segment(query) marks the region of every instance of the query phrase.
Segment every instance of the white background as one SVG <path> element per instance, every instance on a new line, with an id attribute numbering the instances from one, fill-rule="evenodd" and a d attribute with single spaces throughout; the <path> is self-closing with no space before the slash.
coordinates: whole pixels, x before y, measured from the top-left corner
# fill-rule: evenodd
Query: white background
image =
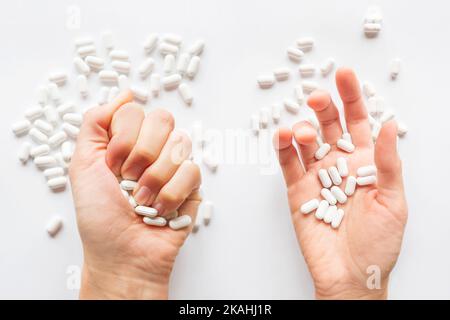
<path id="1" fill-rule="evenodd" d="M 82 250 L 76 227 L 70 192 L 55 194 L 49 191 L 42 175 L 30 164 L 23 168 L 15 156 L 20 143 L 10 131 L 11 123 L 21 118 L 22 111 L 35 103 L 35 88 L 44 82 L 49 71 L 60 66 L 72 71 L 73 39 L 78 35 L 92 35 L 98 39 L 101 32 L 108 29 L 114 31 L 117 47 L 129 50 L 136 65 L 143 59 L 141 42 L 151 32 L 173 32 L 181 34 L 187 44 L 202 36 L 207 43 L 198 77 L 192 85 L 196 102 L 191 109 L 185 108 L 176 93 L 164 96 L 163 105 L 176 115 L 178 125 L 187 127 L 195 120 L 202 120 L 207 128 L 228 129 L 248 128 L 250 114 L 289 95 L 298 76 L 270 91 L 257 90 L 255 79 L 258 74 L 283 65 L 296 67 L 285 58 L 285 48 L 300 36 L 314 36 L 318 45 L 305 59 L 318 64 L 328 56 L 334 56 L 339 64 L 354 67 L 361 79 L 371 80 L 402 120 L 408 124 L 410 132 L 400 143 L 410 216 L 399 261 L 391 277 L 390 298 L 450 298 L 450 213 L 448 209 L 449 153 L 448 101 L 450 62 L 450 46 L 448 38 L 449 2 L 444 0 L 412 1 L 323 1 L 170 1 L 57 1 L 8 1 L 0 11 L 0 80 L 2 107 L 0 144 L 3 149 L 1 158 L 0 197 L 2 201 L 0 232 L 0 298 L 76 298 L 78 292 L 66 288 L 67 267 L 82 264 Z M 170 298 L 267 298 L 308 299 L 314 297 L 312 282 L 297 244 L 289 216 L 281 173 L 262 175 L 259 166 L 223 164 L 215 175 L 204 171 L 204 197 L 215 202 L 216 210 L 211 225 L 188 239 L 176 262 L 170 287 Z M 362 34 L 362 20 L 368 5 L 375 3 L 381 5 L 385 20 L 379 39 L 367 40 Z M 55 213 L 64 217 L 64 230 L 54 239 L 49 238 L 44 229 L 46 221 Z M 70 4 L 81 10 L 80 30 L 69 30 L 66 26 Z M 389 81 L 388 64 L 395 57 L 403 58 L 403 71 L 396 82 Z M 292 124 L 300 118 L 284 114 L 283 123 Z M 331 78 L 320 84 L 336 93 Z"/>

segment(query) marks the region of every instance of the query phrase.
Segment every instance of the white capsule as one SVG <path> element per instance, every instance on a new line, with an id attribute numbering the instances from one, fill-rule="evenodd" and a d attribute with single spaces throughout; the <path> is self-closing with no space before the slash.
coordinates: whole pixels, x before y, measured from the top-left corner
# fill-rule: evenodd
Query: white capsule
<path id="1" fill-rule="evenodd" d="M 369 165 L 367 166 L 359 167 L 357 170 L 357 176 L 359 177 L 363 177 L 367 176 L 376 175 L 377 171 L 377 168 L 373 165 Z"/>
<path id="2" fill-rule="evenodd" d="M 84 45 L 86 46 L 79 47 L 77 50 L 77 52 L 80 57 L 84 58 L 88 56 L 94 56 L 96 53 L 96 49 L 94 45 Z"/>
<path id="3" fill-rule="evenodd" d="M 135 99 L 140 101 L 141 102 L 146 103 L 148 99 L 148 90 L 144 89 L 146 88 L 136 86 L 132 86 L 130 90 L 131 90 Z"/>
<path id="4" fill-rule="evenodd" d="M 48 86 L 48 89 L 49 95 L 51 99 L 54 103 L 59 104 L 61 101 L 62 100 L 62 96 L 58 86 L 54 83 L 50 83 Z"/>
<path id="5" fill-rule="evenodd" d="M 99 74 L 100 81 L 105 84 L 116 83 L 118 82 L 118 74 L 116 71 L 108 70 L 102 70 Z"/>
<path id="6" fill-rule="evenodd" d="M 150 90 L 151 94 L 155 97 L 159 96 L 159 95 L 161 88 L 161 79 L 160 75 L 155 73 L 156 74 L 152 74 L 150 80 Z"/>
<path id="7" fill-rule="evenodd" d="M 378 34 L 381 30 L 381 24 L 379 23 L 365 23 L 364 26 L 364 32 L 367 37 L 374 37 L 378 35 Z"/>
<path id="8" fill-rule="evenodd" d="M 126 61 L 129 60 L 129 54 L 127 51 L 123 50 L 119 50 L 115 49 L 117 50 L 112 50 L 109 55 L 110 59 L 113 60 L 122 60 Z"/>
<path id="9" fill-rule="evenodd" d="M 62 167 L 54 167 L 52 168 L 45 169 L 43 173 L 46 179 L 50 179 L 62 176 L 66 173 Z"/>
<path id="10" fill-rule="evenodd" d="M 23 142 L 19 150 L 18 154 L 18 158 L 23 164 L 27 163 L 27 162 L 30 157 L 31 144 L 28 142 Z"/>
<path id="11" fill-rule="evenodd" d="M 152 218 L 157 216 L 158 212 L 157 210 L 151 207 L 144 206 L 140 205 L 138 205 L 138 206 L 134 208 L 135 213 L 139 215 L 148 217 L 152 217 Z"/>
<path id="12" fill-rule="evenodd" d="M 162 84 L 165 90 L 172 90 L 177 88 L 181 82 L 181 75 L 177 74 L 173 74 L 162 78 Z"/>
<path id="13" fill-rule="evenodd" d="M 337 229 L 341 223 L 343 219 L 344 215 L 344 210 L 342 209 L 338 209 L 336 212 L 336 213 L 332 219 L 331 223 L 331 227 L 335 229 Z"/>
<path id="14" fill-rule="evenodd" d="M 132 195 L 129 195 L 128 200 L 128 201 L 131 206 L 132 207 L 134 208 L 138 206 L 138 205 L 135 199 Z"/>
<path id="15" fill-rule="evenodd" d="M 260 126 L 261 128 L 265 128 L 268 126 L 269 122 L 269 109 L 265 107 L 264 107 L 260 109 L 260 118 L 259 116 Z"/>
<path id="16" fill-rule="evenodd" d="M 49 221 L 46 226 L 46 230 L 48 234 L 52 237 L 56 236 L 59 231 L 61 230 L 63 223 L 61 217 L 57 216 L 53 216 Z"/>
<path id="17" fill-rule="evenodd" d="M 295 85 L 294 91 L 297 102 L 299 105 L 303 105 L 305 101 L 305 98 L 303 90 L 303 86 L 301 85 L 297 85 L 296 87 Z"/>
<path id="18" fill-rule="evenodd" d="M 368 98 L 370 98 L 376 95 L 376 90 L 374 86 L 369 82 L 365 81 L 367 82 L 364 82 L 362 88 L 364 95 Z"/>
<path id="19" fill-rule="evenodd" d="M 194 233 L 198 232 L 198 229 L 199 231 L 201 225 L 199 216 L 197 214 L 196 220 L 195 218 L 194 225 L 192 231 Z"/>
<path id="20" fill-rule="evenodd" d="M 128 191 L 132 191 L 137 187 L 137 183 L 136 181 L 128 180 L 122 180 L 120 183 L 120 187 L 124 190 Z"/>
<path id="21" fill-rule="evenodd" d="M 102 105 L 108 102 L 109 93 L 110 89 L 109 87 L 101 87 L 99 93 L 99 98 L 98 102 L 101 106 Z"/>
<path id="22" fill-rule="evenodd" d="M 212 202 L 210 201 L 205 201 L 204 206 L 203 204 L 202 212 L 203 222 L 205 226 L 208 226 L 210 223 L 212 218 L 214 206 Z"/>
<path id="23" fill-rule="evenodd" d="M 252 131 L 256 136 L 259 132 L 260 127 L 259 124 L 259 116 L 254 114 L 254 115 L 251 116 L 251 129 Z"/>
<path id="24" fill-rule="evenodd" d="M 190 88 L 186 83 L 183 83 L 178 86 L 178 91 L 183 101 L 189 106 L 192 104 L 193 98 L 192 92 Z"/>
<path id="25" fill-rule="evenodd" d="M 328 201 L 326 200 L 322 200 L 322 202 L 321 200 L 317 209 L 316 208 L 315 216 L 318 220 L 322 220 L 324 217 L 330 205 Z"/>
<path id="26" fill-rule="evenodd" d="M 200 39 L 199 39 L 192 45 L 188 49 L 189 54 L 194 56 L 195 55 L 201 55 L 204 49 L 205 44 L 204 40 Z"/>
<path id="27" fill-rule="evenodd" d="M 279 122 L 281 118 L 281 106 L 277 104 L 273 104 L 272 106 L 271 113 L 272 119 L 274 123 L 279 123 Z"/>
<path id="28" fill-rule="evenodd" d="M 146 58 L 148 59 L 144 60 L 138 68 L 139 76 L 140 74 L 141 79 L 146 79 L 151 72 L 153 71 L 154 67 L 154 60 L 151 58 Z"/>
<path id="29" fill-rule="evenodd" d="M 76 126 L 81 126 L 83 119 L 83 115 L 79 113 L 66 113 L 65 115 L 64 113 L 63 119 L 64 121 Z"/>
<path id="30" fill-rule="evenodd" d="M 287 54 L 289 59 L 295 62 L 300 62 L 302 59 L 304 55 L 304 52 L 301 50 L 295 47 L 288 47 L 287 50 Z"/>
<path id="31" fill-rule="evenodd" d="M 296 44 L 298 48 L 305 52 L 306 51 L 308 51 L 312 49 L 314 45 L 314 39 L 310 37 L 304 37 L 297 40 L 296 39 Z"/>
<path id="32" fill-rule="evenodd" d="M 46 168 L 55 166 L 57 163 L 55 157 L 47 155 L 42 156 L 36 157 L 34 159 L 34 164 L 39 168 Z"/>
<path id="33" fill-rule="evenodd" d="M 204 152 L 202 157 L 202 161 L 210 171 L 214 172 L 217 170 L 219 163 L 217 157 L 215 156 L 210 152 Z"/>
<path id="34" fill-rule="evenodd" d="M 34 158 L 37 157 L 49 154 L 50 150 L 50 146 L 46 144 L 42 144 L 31 148 L 29 151 L 29 155 Z"/>
<path id="35" fill-rule="evenodd" d="M 44 115 L 44 111 L 42 107 L 40 106 L 36 106 L 38 107 L 32 107 L 27 109 L 24 114 L 25 118 L 31 121 L 32 121 L 43 116 Z"/>
<path id="36" fill-rule="evenodd" d="M 389 108 L 384 111 L 381 116 L 380 119 L 381 124 L 385 124 L 384 123 L 391 120 L 395 118 L 395 114 L 394 110 Z"/>
<path id="37" fill-rule="evenodd" d="M 344 132 L 342 136 L 342 140 L 343 139 L 349 142 L 350 143 L 352 143 L 352 138 L 350 134 L 351 133 L 345 132 Z"/>
<path id="38" fill-rule="evenodd" d="M 192 222 L 192 220 L 190 216 L 188 215 L 182 215 L 178 217 L 169 221 L 169 226 L 171 229 L 176 230 L 184 228 L 189 226 Z"/>
<path id="39" fill-rule="evenodd" d="M 108 98 L 108 102 L 112 102 L 117 97 L 120 92 L 119 88 L 116 86 L 112 87 L 111 88 L 109 91 Z"/>
<path id="40" fill-rule="evenodd" d="M 362 177 L 358 177 L 356 181 L 358 186 L 364 186 L 371 185 L 376 183 L 376 176 L 366 176 Z"/>
<path id="41" fill-rule="evenodd" d="M 376 6 L 372 6 L 368 8 L 364 19 L 364 22 L 373 23 L 382 23 L 383 18 L 382 13 L 380 8 Z"/>
<path id="42" fill-rule="evenodd" d="M 189 62 L 190 62 L 190 55 L 186 53 L 183 53 L 179 56 L 176 69 L 178 73 L 182 75 L 186 74 Z"/>
<path id="43" fill-rule="evenodd" d="M 329 189 L 325 188 L 321 189 L 321 194 L 324 199 L 328 201 L 330 205 L 335 205 L 337 202 L 337 200 L 334 196 Z"/>
<path id="44" fill-rule="evenodd" d="M 369 97 L 367 106 L 368 108 L 369 114 L 373 116 L 377 116 L 383 113 L 385 105 L 385 101 L 383 97 L 379 96 L 374 96 L 370 98 Z"/>
<path id="45" fill-rule="evenodd" d="M 279 81 L 284 81 L 289 79 L 290 73 L 290 69 L 286 67 L 282 67 L 275 69 L 273 72 L 274 75 L 276 80 Z"/>
<path id="46" fill-rule="evenodd" d="M 75 39 L 74 43 L 76 48 L 77 48 L 89 45 L 93 45 L 94 43 L 94 41 L 92 37 L 88 36 L 83 36 L 85 37 L 80 37 L 76 39 Z"/>
<path id="47" fill-rule="evenodd" d="M 127 61 L 114 60 L 113 62 L 112 60 L 111 66 L 113 69 L 119 73 L 125 74 L 129 74 L 131 67 L 131 63 Z"/>
<path id="48" fill-rule="evenodd" d="M 149 217 L 144 217 L 143 220 L 144 223 L 148 225 L 154 226 L 161 227 L 165 226 L 167 224 L 167 220 L 165 218 L 161 217 L 157 217 L 153 218 Z"/>
<path id="49" fill-rule="evenodd" d="M 335 166 L 331 166 L 333 167 L 328 168 L 328 172 L 333 183 L 333 184 L 338 185 L 339 185 L 342 183 L 342 179 L 337 168 Z"/>
<path id="50" fill-rule="evenodd" d="M 82 98 L 83 98 L 87 97 L 88 93 L 88 86 L 87 77 L 84 75 L 79 75 L 76 80 L 76 86 L 79 93 Z"/>
<path id="51" fill-rule="evenodd" d="M 186 72 L 187 77 L 188 77 L 191 79 L 195 78 L 195 77 L 198 72 L 200 64 L 200 57 L 198 56 L 193 56 L 190 61 Z"/>
<path id="52" fill-rule="evenodd" d="M 114 40 L 112 32 L 108 31 L 106 31 L 101 34 L 101 36 L 102 42 L 105 49 L 108 50 L 108 51 L 113 49 L 114 47 Z"/>
<path id="53" fill-rule="evenodd" d="M 129 194 L 126 190 L 120 189 L 121 193 L 122 193 L 126 200 L 128 200 L 129 196 Z"/>
<path id="54" fill-rule="evenodd" d="M 124 91 L 129 89 L 130 87 L 130 81 L 127 75 L 121 74 L 120 76 L 119 74 L 118 82 L 120 90 Z"/>
<path id="55" fill-rule="evenodd" d="M 11 128 L 13 132 L 17 137 L 26 133 L 30 130 L 31 126 L 31 122 L 30 121 L 25 119 L 26 120 L 21 120 L 16 122 L 12 124 Z"/>
<path id="56" fill-rule="evenodd" d="M 348 141 L 343 139 L 339 139 L 337 142 L 337 147 L 342 150 L 346 152 L 351 153 L 354 151 L 355 147 L 352 143 Z"/>
<path id="57" fill-rule="evenodd" d="M 75 57 L 73 63 L 74 61 L 74 65 L 78 73 L 79 73 L 83 75 L 88 75 L 90 72 L 90 68 L 88 64 L 79 57 Z"/>
<path id="58" fill-rule="evenodd" d="M 308 214 L 315 210 L 319 207 L 319 200 L 315 199 L 312 199 L 302 205 L 300 209 L 300 212 L 304 214 Z"/>
<path id="59" fill-rule="evenodd" d="M 96 71 L 101 70 L 104 66 L 105 61 L 102 58 L 94 56 L 87 56 L 85 59 L 86 62 L 89 67 Z"/>
<path id="60" fill-rule="evenodd" d="M 53 148 L 54 148 L 60 145 L 65 141 L 66 141 L 68 137 L 66 133 L 63 131 L 61 131 L 51 136 L 48 140 L 48 144 Z"/>
<path id="61" fill-rule="evenodd" d="M 182 41 L 182 37 L 176 34 L 164 34 L 162 37 L 162 41 L 178 46 L 181 45 Z"/>
<path id="62" fill-rule="evenodd" d="M 337 200 L 340 204 L 344 204 L 347 200 L 347 197 L 345 193 L 337 186 L 332 186 L 331 188 L 331 192 L 333 195 Z"/>
<path id="63" fill-rule="evenodd" d="M 381 129 L 381 126 L 378 122 L 376 123 L 372 126 L 371 136 L 372 134 L 372 139 L 375 141 L 377 139 Z"/>
<path id="64" fill-rule="evenodd" d="M 74 150 L 73 144 L 69 141 L 64 141 L 66 142 L 62 143 L 61 149 L 61 153 L 64 160 L 65 161 L 70 163 Z"/>
<path id="65" fill-rule="evenodd" d="M 59 176 L 48 180 L 47 183 L 48 187 L 53 190 L 55 190 L 64 189 L 66 186 L 68 181 L 67 177 L 63 176 Z"/>
<path id="66" fill-rule="evenodd" d="M 323 220 L 326 223 L 331 223 L 332 219 L 333 220 L 337 213 L 337 207 L 335 205 L 331 205 L 326 212 L 324 217 Z"/>
<path id="67" fill-rule="evenodd" d="M 303 81 L 302 84 L 303 92 L 307 94 L 311 93 L 317 89 L 318 88 L 318 84 L 316 82 L 312 81 Z"/>
<path id="68" fill-rule="evenodd" d="M 39 144 L 46 144 L 48 141 L 48 137 L 44 133 L 39 130 L 35 128 L 31 128 L 29 132 L 29 135 L 33 141 Z"/>
<path id="69" fill-rule="evenodd" d="M 319 179 L 321 183 L 324 188 L 329 188 L 332 186 L 332 182 L 329 175 L 327 170 L 325 169 L 319 169 L 318 174 Z"/>
<path id="70" fill-rule="evenodd" d="M 49 96 L 48 90 L 46 86 L 40 86 L 37 91 L 37 100 L 38 102 L 42 107 L 46 105 L 48 101 L 48 94 Z"/>
<path id="71" fill-rule="evenodd" d="M 286 110 L 291 113 L 296 114 L 299 112 L 300 108 L 299 104 L 296 102 L 290 99 L 284 99 L 283 103 Z"/>
<path id="72" fill-rule="evenodd" d="M 61 127 L 67 135 L 69 137 L 73 139 L 76 139 L 79 133 L 80 129 L 77 127 L 71 124 L 67 123 L 63 123 Z"/>
<path id="73" fill-rule="evenodd" d="M 406 124 L 402 122 L 398 122 L 397 125 L 397 134 L 399 137 L 403 137 L 408 132 L 408 128 Z"/>
<path id="74" fill-rule="evenodd" d="M 163 69 L 165 74 L 168 75 L 172 74 L 174 72 L 175 66 L 175 56 L 171 54 L 167 54 L 164 58 Z"/>
<path id="75" fill-rule="evenodd" d="M 344 191 L 347 196 L 351 196 L 354 194 L 356 187 L 357 182 L 355 177 L 353 176 L 349 176 L 347 179 Z"/>
<path id="76" fill-rule="evenodd" d="M 316 69 L 315 65 L 311 64 L 304 64 L 299 67 L 299 72 L 302 77 L 310 77 L 315 75 Z"/>
<path id="77" fill-rule="evenodd" d="M 74 103 L 70 102 L 65 102 L 67 103 L 62 104 L 56 108 L 56 110 L 61 118 L 63 115 L 70 112 L 74 112 L 75 111 L 75 107 Z"/>
<path id="78" fill-rule="evenodd" d="M 331 73 L 335 66 L 335 59 L 330 57 L 323 62 L 320 68 L 321 73 L 323 77 L 325 77 L 329 75 Z"/>
<path id="79" fill-rule="evenodd" d="M 68 76 L 66 72 L 62 71 L 57 71 L 50 74 L 48 80 L 55 83 L 59 86 L 61 86 L 65 84 L 68 78 Z"/>
<path id="80" fill-rule="evenodd" d="M 144 49 L 147 54 L 150 54 L 156 47 L 158 40 L 158 35 L 155 33 L 151 33 L 146 39 L 143 44 Z"/>
<path id="81" fill-rule="evenodd" d="M 323 143 L 315 153 L 315 157 L 317 160 L 321 160 L 322 159 L 328 154 L 331 149 L 331 146 L 327 143 Z"/>
<path id="82" fill-rule="evenodd" d="M 163 42 L 159 45 L 158 49 L 159 53 L 164 56 L 164 55 L 169 54 L 177 55 L 178 51 L 179 50 L 177 46 L 164 42 Z"/>
<path id="83" fill-rule="evenodd" d="M 61 167 L 65 170 L 67 170 L 69 166 L 69 164 L 63 159 L 62 154 L 61 152 L 58 152 L 54 154 L 54 158 L 55 157 L 57 161 L 57 165 Z"/>
<path id="84" fill-rule="evenodd" d="M 337 169 L 341 177 L 347 177 L 349 173 L 349 171 L 346 158 L 342 157 L 338 157 L 336 163 Z"/>
<path id="85" fill-rule="evenodd" d="M 257 82 L 260 88 L 263 89 L 268 89 L 272 87 L 275 82 L 275 77 L 271 74 L 267 74 L 265 75 L 261 75 L 257 78 Z"/>

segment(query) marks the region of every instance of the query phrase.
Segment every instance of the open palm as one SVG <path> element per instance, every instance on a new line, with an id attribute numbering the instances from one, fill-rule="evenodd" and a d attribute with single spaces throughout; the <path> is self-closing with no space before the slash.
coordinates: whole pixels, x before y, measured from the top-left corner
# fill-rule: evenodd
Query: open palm
<path id="1" fill-rule="evenodd" d="M 276 135 L 275 140 L 288 189 L 288 197 L 295 229 L 300 246 L 314 281 L 317 297 L 328 298 L 369 298 L 386 296 L 388 277 L 399 255 L 407 214 L 407 208 L 403 190 L 401 171 L 401 163 L 396 152 L 396 126 L 394 122 L 387 122 L 381 131 L 375 147 L 372 141 L 366 109 L 363 104 L 357 79 L 351 70 L 341 68 L 336 75 L 337 85 L 344 105 L 346 125 L 356 147 L 355 151 L 350 154 L 337 149 L 336 142 L 342 135 L 342 130 L 337 109 L 326 91 L 317 91 L 310 96 L 308 103 L 315 111 L 319 121 L 324 140 L 332 146 L 330 153 L 323 159 L 318 161 L 313 157 L 317 148 L 314 129 L 308 122 L 300 122 L 291 129 L 280 129 Z M 343 157 L 347 159 L 350 175 L 356 176 L 357 168 L 375 163 L 377 167 L 377 185 L 358 187 L 355 192 L 344 205 L 338 205 L 345 213 L 342 223 L 336 230 L 314 217 L 314 213 L 307 215 L 300 213 L 299 209 L 302 204 L 314 198 L 320 199 L 321 184 L 318 178 L 318 169 L 335 166 L 337 157 Z M 375 269 L 380 271 L 380 288 L 373 290 L 367 286 L 368 272 Z M 298 152 L 291 143 L 293 136 L 298 146 Z M 345 185 L 345 178 L 340 188 Z"/>

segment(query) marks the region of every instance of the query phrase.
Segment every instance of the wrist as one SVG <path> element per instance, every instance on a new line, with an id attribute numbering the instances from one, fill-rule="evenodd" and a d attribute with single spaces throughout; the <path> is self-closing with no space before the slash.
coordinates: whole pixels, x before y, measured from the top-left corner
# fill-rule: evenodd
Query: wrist
<path id="1" fill-rule="evenodd" d="M 125 268 L 117 268 L 99 267 L 93 266 L 84 262 L 82 277 L 80 292 L 80 299 L 115 299 L 119 300 L 126 299 L 140 299 L 144 300 L 161 299 L 168 299 L 168 279 L 155 279 L 147 272 L 135 269 L 129 266 L 125 266 Z"/>
<path id="2" fill-rule="evenodd" d="M 366 287 L 349 287 L 345 286 L 339 287 L 329 288 L 325 290 L 319 289 L 316 286 L 315 293 L 316 299 L 321 300 L 386 300 L 388 293 L 387 285 L 387 281 L 381 285 L 380 288 L 375 288 L 371 289 Z"/>

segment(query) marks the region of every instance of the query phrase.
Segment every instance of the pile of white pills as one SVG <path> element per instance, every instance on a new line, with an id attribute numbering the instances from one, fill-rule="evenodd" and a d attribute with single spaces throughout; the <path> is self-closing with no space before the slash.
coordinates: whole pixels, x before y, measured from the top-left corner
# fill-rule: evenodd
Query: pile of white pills
<path id="1" fill-rule="evenodd" d="M 128 89 L 132 91 L 136 102 L 145 105 L 153 98 L 160 96 L 162 90 L 167 91 L 177 90 L 182 101 L 188 106 L 192 105 L 194 99 L 190 86 L 186 81 L 194 80 L 200 68 L 200 58 L 205 46 L 204 40 L 199 39 L 182 51 L 183 39 L 177 34 L 165 34 L 161 36 L 155 33 L 148 36 L 143 43 L 144 59 L 139 64 L 136 70 L 138 84 L 132 84 L 133 69 L 128 51 L 116 47 L 112 33 L 108 31 L 101 34 L 101 46 L 96 46 L 94 39 L 90 36 L 78 38 L 74 41 L 75 53 L 73 64 L 76 79 L 71 79 L 72 72 L 61 70 L 50 72 L 47 82 L 38 88 L 36 104 L 24 111 L 23 118 L 12 124 L 12 131 L 18 137 L 23 138 L 28 137 L 27 141 L 22 142 L 18 155 L 20 162 L 24 164 L 31 160 L 38 169 L 42 171 L 48 187 L 55 192 L 65 190 L 68 180 L 67 171 L 72 155 L 76 139 L 83 120 L 83 112 L 91 108 L 112 101 L 122 91 Z M 62 88 L 70 85 L 74 85 L 77 93 L 84 102 L 96 99 L 95 103 L 89 102 L 89 106 L 81 108 L 73 102 L 64 99 Z M 49 223 L 47 230 L 53 237 L 62 227 L 62 218 L 54 217 Z M 157 60 L 150 56 L 157 51 L 162 57 L 161 73 L 157 73 Z M 95 85 L 95 78 L 101 87 L 96 98 L 90 85 Z M 211 159 L 208 163 L 210 167 L 216 166 Z M 173 222 L 175 226 L 181 223 Z"/>

